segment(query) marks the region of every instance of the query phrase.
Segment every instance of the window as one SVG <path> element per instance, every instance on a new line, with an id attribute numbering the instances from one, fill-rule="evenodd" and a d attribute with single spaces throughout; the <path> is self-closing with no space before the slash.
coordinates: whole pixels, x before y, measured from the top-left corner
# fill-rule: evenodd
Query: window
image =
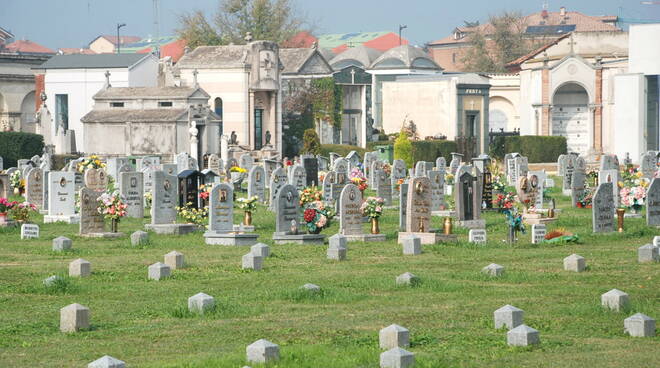
<path id="1" fill-rule="evenodd" d="M 262 137 L 263 115 L 264 110 L 262 109 L 255 109 L 254 112 L 254 116 L 255 130 L 254 128 L 255 136 L 255 150 L 259 150 L 263 147 Z"/>
<path id="2" fill-rule="evenodd" d="M 124 102 L 111 102 L 110 105 L 110 107 L 124 107 Z"/>
<path id="3" fill-rule="evenodd" d="M 221 119 L 222 121 L 223 115 L 223 102 L 221 98 L 219 97 L 218 97 L 214 99 L 214 110 L 215 114 L 219 116 Z"/>
<path id="4" fill-rule="evenodd" d="M 158 107 L 172 107 L 173 105 L 174 104 L 170 101 L 159 101 L 158 105 L 160 106 Z"/>
<path id="5" fill-rule="evenodd" d="M 62 132 L 68 130 L 68 94 L 55 94 L 56 110 L 56 126 L 57 126 L 56 130 L 57 132 L 61 126 Z"/>

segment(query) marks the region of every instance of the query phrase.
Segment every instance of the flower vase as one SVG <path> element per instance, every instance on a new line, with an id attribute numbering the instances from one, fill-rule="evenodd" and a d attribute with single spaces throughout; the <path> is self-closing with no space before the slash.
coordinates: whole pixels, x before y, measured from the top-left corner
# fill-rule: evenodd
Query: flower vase
<path id="1" fill-rule="evenodd" d="M 14 188 L 13 193 L 14 191 L 14 195 L 19 195 L 20 193 L 20 189 L 18 188 Z"/>
<path id="2" fill-rule="evenodd" d="M 117 233 L 118 231 L 118 226 L 119 220 L 117 219 L 111 219 L 111 232 L 113 233 Z"/>
<path id="3" fill-rule="evenodd" d="M 7 223 L 8 215 L 6 212 L 2 212 L 4 213 L 0 213 L 0 224 L 4 224 Z"/>
<path id="4" fill-rule="evenodd" d="M 251 226 L 252 224 L 252 212 L 250 211 L 245 211 L 244 213 L 244 217 L 243 224 L 246 226 Z"/>
<path id="5" fill-rule="evenodd" d="M 380 234 L 379 223 L 379 219 L 377 218 L 371 218 L 371 234 Z"/>
<path id="6" fill-rule="evenodd" d="M 444 221 L 443 222 L 443 231 L 444 235 L 451 235 L 452 233 L 452 226 L 453 228 L 452 222 L 452 218 L 450 217 L 445 217 Z"/>
<path id="7" fill-rule="evenodd" d="M 617 219 L 617 228 L 618 232 L 622 233 L 624 230 L 624 222 L 625 208 L 618 208 L 616 209 Z"/>

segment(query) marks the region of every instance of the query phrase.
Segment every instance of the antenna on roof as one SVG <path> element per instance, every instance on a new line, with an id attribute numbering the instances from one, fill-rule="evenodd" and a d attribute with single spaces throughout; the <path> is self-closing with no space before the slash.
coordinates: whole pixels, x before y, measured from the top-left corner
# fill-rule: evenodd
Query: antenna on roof
<path id="1" fill-rule="evenodd" d="M 155 38 L 155 43 L 153 47 L 153 53 L 159 58 L 160 58 L 159 29 L 159 0 L 153 0 L 153 22 Z"/>

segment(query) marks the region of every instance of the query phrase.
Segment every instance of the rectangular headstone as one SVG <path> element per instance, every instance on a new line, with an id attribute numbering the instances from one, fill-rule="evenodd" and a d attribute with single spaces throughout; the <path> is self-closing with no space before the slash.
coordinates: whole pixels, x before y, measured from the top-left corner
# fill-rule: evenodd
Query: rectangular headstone
<path id="1" fill-rule="evenodd" d="M 151 225 L 164 224 L 171 224 L 175 223 L 177 215 L 176 208 L 178 200 L 178 181 L 176 176 L 166 174 L 162 171 L 155 171 L 153 174 L 152 199 L 151 216 Z"/>
<path id="2" fill-rule="evenodd" d="M 384 199 L 386 206 L 392 206 L 392 186 L 390 176 L 383 170 L 377 170 L 374 174 L 375 178 L 376 188 L 376 195 Z"/>
<path id="3" fill-rule="evenodd" d="M 408 193 L 406 215 L 406 232 L 430 232 L 431 208 L 431 186 L 430 179 L 426 177 L 415 177 L 410 179 L 408 189 Z"/>
<path id="4" fill-rule="evenodd" d="M 277 167 L 272 173 L 270 177 L 269 183 L 270 193 L 270 204 L 269 208 L 273 211 L 275 210 L 275 206 L 278 192 L 282 187 L 288 183 L 288 176 L 286 170 L 281 167 Z"/>
<path id="5" fill-rule="evenodd" d="M 252 197 L 257 196 L 260 203 L 264 203 L 266 199 L 265 194 L 265 184 L 266 180 L 265 171 L 263 167 L 255 165 L 250 170 L 248 174 L 248 197 Z"/>
<path id="6" fill-rule="evenodd" d="M 545 238 L 546 232 L 547 234 L 547 229 L 545 224 L 533 224 L 532 227 L 532 239 L 531 239 L 533 244 L 537 244 L 542 243 Z"/>
<path id="7" fill-rule="evenodd" d="M 441 171 L 435 170 L 431 170 L 426 172 L 428 177 L 430 178 L 432 194 L 431 199 L 431 211 L 439 211 L 445 208 L 445 204 L 445 184 L 444 175 Z"/>
<path id="8" fill-rule="evenodd" d="M 75 175 L 73 172 L 55 171 L 51 171 L 48 176 L 49 195 L 48 214 L 52 216 L 70 216 L 75 214 L 75 205 L 76 201 L 75 194 Z"/>
<path id="9" fill-rule="evenodd" d="M 127 207 L 127 217 L 138 218 L 144 218 L 144 195 L 143 191 L 144 185 L 143 180 L 145 175 L 141 172 L 122 172 L 120 175 L 120 193 L 124 200 Z"/>
<path id="10" fill-rule="evenodd" d="M 614 214 L 615 210 L 612 187 L 613 183 L 600 183 L 593 197 L 592 216 L 593 233 L 600 233 L 611 232 L 615 231 L 615 221 Z"/>
<path id="11" fill-rule="evenodd" d="M 487 234 L 485 229 L 470 229 L 469 232 L 469 242 L 474 243 L 481 244 L 486 243 L 487 239 Z"/>
<path id="12" fill-rule="evenodd" d="M 308 186 L 312 186 L 320 187 L 319 182 L 318 175 L 319 167 L 317 158 L 313 156 L 309 157 L 302 157 L 302 164 L 306 174 L 306 182 Z"/>
<path id="13" fill-rule="evenodd" d="M 646 207 L 646 216 L 647 226 L 660 226 L 660 179 L 654 178 L 651 183 L 647 192 Z"/>
<path id="14" fill-rule="evenodd" d="M 102 193 L 85 187 L 81 189 L 79 193 L 80 203 L 80 217 L 79 232 L 80 234 L 101 233 L 105 232 L 104 227 L 104 216 L 98 212 L 98 198 Z"/>
<path id="15" fill-rule="evenodd" d="M 399 191 L 400 195 L 399 206 L 399 231 L 406 231 L 407 207 L 408 187 L 408 183 L 404 183 L 400 184 Z"/>
<path id="16" fill-rule="evenodd" d="M 41 169 L 36 168 L 32 168 L 27 172 L 26 183 L 26 200 L 27 202 L 38 206 L 42 206 L 43 202 L 43 188 L 44 182 L 43 173 Z"/>
<path id="17" fill-rule="evenodd" d="M 323 179 L 322 185 L 323 197 L 324 202 L 328 203 L 332 201 L 333 200 L 332 193 L 332 184 L 334 183 L 335 179 L 335 172 L 333 171 L 328 171 L 325 175 Z"/>
<path id="18" fill-rule="evenodd" d="M 39 225 L 33 224 L 23 224 L 21 227 L 21 239 L 35 239 L 39 238 Z"/>
<path id="19" fill-rule="evenodd" d="M 280 188 L 276 194 L 274 202 L 275 202 L 276 222 L 276 233 L 287 233 L 291 232 L 292 222 L 295 223 L 297 228 L 302 231 L 299 224 L 300 222 L 299 205 L 299 195 L 295 187 L 290 184 L 286 184 Z"/>
<path id="20" fill-rule="evenodd" d="M 211 191 L 209 203 L 209 231 L 221 233 L 227 233 L 233 231 L 233 190 L 232 186 L 226 183 L 215 184 Z"/>
<path id="21" fill-rule="evenodd" d="M 347 184 L 343 189 L 340 196 L 339 212 L 340 216 L 340 234 L 345 235 L 361 235 L 364 233 L 362 228 L 363 224 L 363 217 L 361 209 L 362 199 L 362 195 L 359 189 L 353 184 Z"/>

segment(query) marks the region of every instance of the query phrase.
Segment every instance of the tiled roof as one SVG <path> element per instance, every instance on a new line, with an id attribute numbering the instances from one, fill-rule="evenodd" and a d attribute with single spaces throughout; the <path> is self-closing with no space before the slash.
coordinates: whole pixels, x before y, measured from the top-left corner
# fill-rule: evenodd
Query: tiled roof
<path id="1" fill-rule="evenodd" d="M 283 48 L 310 48 L 314 42 L 318 42 L 318 39 L 307 31 L 299 32 L 289 39 L 283 42 L 281 46 Z"/>
<path id="2" fill-rule="evenodd" d="M 235 67 L 237 68 L 245 66 L 245 59 L 248 49 L 242 45 L 228 45 L 226 46 L 199 46 L 192 51 L 184 55 L 176 65 L 180 68 L 214 68 L 212 67 L 229 68 Z"/>
<path id="3" fill-rule="evenodd" d="M 80 119 L 83 122 L 114 123 L 137 122 L 159 122 L 178 121 L 176 120 L 188 110 L 186 108 L 178 109 L 167 108 L 155 109 L 128 109 L 116 108 L 118 109 L 100 110 L 92 110 Z"/>
<path id="4" fill-rule="evenodd" d="M 547 43 L 540 47 L 506 64 L 506 67 L 513 67 L 521 64 L 527 60 L 532 58 L 536 55 L 544 51 L 570 35 L 571 34 L 564 34 L 564 35 Z"/>
<path id="5" fill-rule="evenodd" d="M 547 17 L 544 18 L 543 12 L 534 13 L 523 17 L 523 21 L 526 26 L 550 26 L 575 25 L 574 31 L 580 32 L 601 31 L 621 31 L 614 25 L 608 22 L 616 21 L 616 16 L 591 16 L 573 11 L 567 11 L 563 17 L 560 12 L 547 12 Z M 461 32 L 468 33 L 479 31 L 484 34 L 493 34 L 494 28 L 489 22 L 475 27 L 457 27 L 456 29 Z M 433 41 L 428 45 L 438 45 L 462 43 L 468 42 L 465 38 L 455 39 L 453 34 L 439 40 Z"/>
<path id="6" fill-rule="evenodd" d="M 31 41 L 27 40 L 19 40 L 5 46 L 9 52 L 20 53 L 43 54 L 55 54 L 55 51 L 46 47 Z"/>
<path id="7" fill-rule="evenodd" d="M 132 43 L 137 42 L 141 40 L 141 37 L 135 36 L 120 36 L 119 40 L 121 41 L 121 45 L 123 45 Z M 116 46 L 117 44 L 117 40 L 118 40 L 117 36 L 111 35 L 100 35 L 91 42 L 95 41 L 99 38 L 103 38 L 107 40 Z"/>
<path id="8" fill-rule="evenodd" d="M 283 73 L 297 73 L 304 64 L 314 52 L 314 49 L 308 48 L 285 48 L 279 50 L 279 57 L 281 62 L 284 67 Z"/>
<path id="9" fill-rule="evenodd" d="M 86 48 L 59 48 L 57 53 L 60 54 L 66 55 L 75 54 L 96 54 L 96 52 L 90 49 Z"/>
<path id="10" fill-rule="evenodd" d="M 392 32 L 386 34 L 366 42 L 362 45 L 384 52 L 393 48 L 401 45 L 405 45 L 409 44 L 409 41 L 403 38 L 400 39 L 398 35 Z"/>
<path id="11" fill-rule="evenodd" d="M 94 95 L 95 99 L 132 98 L 187 98 L 194 94 L 200 88 L 186 87 L 176 87 L 172 86 L 170 87 L 111 87 L 102 89 Z"/>
<path id="12" fill-rule="evenodd" d="M 141 60 L 150 56 L 142 54 L 95 54 L 91 55 L 79 54 L 74 54 L 70 55 L 55 55 L 37 68 L 42 69 L 80 69 L 103 68 L 126 68 L 136 64 Z"/>

